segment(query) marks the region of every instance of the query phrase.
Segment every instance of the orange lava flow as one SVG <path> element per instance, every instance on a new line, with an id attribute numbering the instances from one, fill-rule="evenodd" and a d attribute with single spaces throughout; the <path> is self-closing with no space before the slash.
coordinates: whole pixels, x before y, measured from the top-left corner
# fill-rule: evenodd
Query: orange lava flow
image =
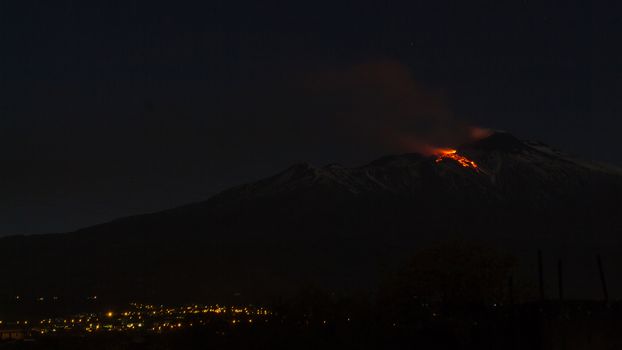
<path id="1" fill-rule="evenodd" d="M 455 149 L 439 149 L 436 153 L 437 158 L 436 159 L 437 163 L 442 161 L 446 159 L 451 159 L 455 161 L 462 166 L 468 168 L 478 169 L 478 164 L 473 161 L 463 156 L 459 155 Z"/>

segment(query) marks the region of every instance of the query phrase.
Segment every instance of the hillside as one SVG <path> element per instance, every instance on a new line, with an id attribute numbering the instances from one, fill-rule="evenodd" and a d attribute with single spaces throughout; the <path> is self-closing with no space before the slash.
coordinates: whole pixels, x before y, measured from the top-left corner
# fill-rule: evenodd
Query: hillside
<path id="1" fill-rule="evenodd" d="M 379 279 L 421 249 L 437 241 L 460 238 L 480 241 L 510 252 L 519 258 L 525 283 L 535 283 L 535 256 L 538 249 L 544 251 L 547 277 L 552 280 L 555 260 L 564 259 L 567 273 L 567 294 L 571 297 L 595 297 L 600 295 L 594 255 L 603 254 L 608 275 L 614 277 L 622 272 L 619 235 L 622 231 L 622 172 L 614 167 L 576 159 L 540 143 L 522 141 L 507 133 L 496 133 L 484 139 L 459 147 L 456 153 L 477 163 L 477 168 L 461 166 L 456 160 L 413 154 L 388 156 L 359 167 L 295 165 L 271 177 L 227 190 L 205 201 L 161 212 L 125 218 L 69 233 L 0 238 L 0 263 L 4 266 L 0 299 L 12 303 L 17 295 L 29 300 L 55 296 L 74 301 L 97 295 L 111 302 L 134 300 L 241 300 L 245 301 L 264 300 L 293 293 L 300 287 L 317 286 L 333 290 L 373 290 Z M 622 281 L 610 280 L 613 297 L 622 297 Z M 549 282 L 549 294 L 553 294 L 553 283 Z"/>

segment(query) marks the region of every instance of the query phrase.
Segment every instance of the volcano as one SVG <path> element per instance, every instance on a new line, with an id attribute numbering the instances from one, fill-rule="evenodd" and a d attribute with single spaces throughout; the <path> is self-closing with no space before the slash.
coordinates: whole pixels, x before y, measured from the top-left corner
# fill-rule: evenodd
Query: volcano
<path id="1" fill-rule="evenodd" d="M 372 290 L 382 276 L 420 249 L 439 241 L 454 239 L 476 240 L 507 250 L 518 258 L 526 281 L 535 280 L 537 250 L 544 252 L 546 276 L 553 277 L 553 264 L 558 258 L 565 262 L 568 297 L 592 298 L 600 293 L 595 255 L 602 255 L 608 276 L 620 275 L 622 264 L 620 256 L 622 227 L 622 171 L 616 167 L 577 159 L 541 143 L 521 140 L 507 133 L 497 132 L 486 138 L 460 146 L 444 157 L 409 154 L 387 156 L 358 167 L 295 165 L 271 177 L 226 190 L 205 201 L 156 213 L 130 217 L 68 233 L 0 238 L 0 262 L 4 268 L 0 300 L 54 296 L 77 299 L 97 295 L 108 300 L 258 300 L 291 293 L 302 286 L 312 285 L 332 290 Z M 622 281 L 610 280 L 610 295 L 622 297 Z"/>

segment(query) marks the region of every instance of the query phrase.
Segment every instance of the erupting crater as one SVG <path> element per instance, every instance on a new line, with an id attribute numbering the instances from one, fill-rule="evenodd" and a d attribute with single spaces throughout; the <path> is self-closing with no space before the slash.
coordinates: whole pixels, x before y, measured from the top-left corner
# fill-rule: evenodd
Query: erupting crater
<path id="1" fill-rule="evenodd" d="M 477 163 L 457 153 L 457 150 L 453 149 L 439 149 L 434 152 L 437 158 L 434 160 L 438 163 L 443 161 L 447 159 L 451 159 L 455 161 L 463 167 L 470 168 L 477 170 L 479 169 Z"/>

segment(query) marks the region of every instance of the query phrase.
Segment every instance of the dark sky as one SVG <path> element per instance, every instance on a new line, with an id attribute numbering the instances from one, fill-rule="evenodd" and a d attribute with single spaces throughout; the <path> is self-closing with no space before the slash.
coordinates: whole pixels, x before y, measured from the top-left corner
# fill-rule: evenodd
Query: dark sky
<path id="1" fill-rule="evenodd" d="M 622 164 L 619 112 L 622 106 L 620 8 L 598 7 L 590 2 L 486 1 L 350 1 L 346 2 L 256 1 L 41 1 L 0 1 L 0 235 L 67 231 L 127 215 L 164 209 L 203 199 L 227 187 L 270 175 L 296 162 L 360 164 L 387 153 L 406 152 L 408 142 L 443 144 L 455 142 L 469 125 L 507 130 L 522 138 L 536 139 L 585 158 Z"/>

